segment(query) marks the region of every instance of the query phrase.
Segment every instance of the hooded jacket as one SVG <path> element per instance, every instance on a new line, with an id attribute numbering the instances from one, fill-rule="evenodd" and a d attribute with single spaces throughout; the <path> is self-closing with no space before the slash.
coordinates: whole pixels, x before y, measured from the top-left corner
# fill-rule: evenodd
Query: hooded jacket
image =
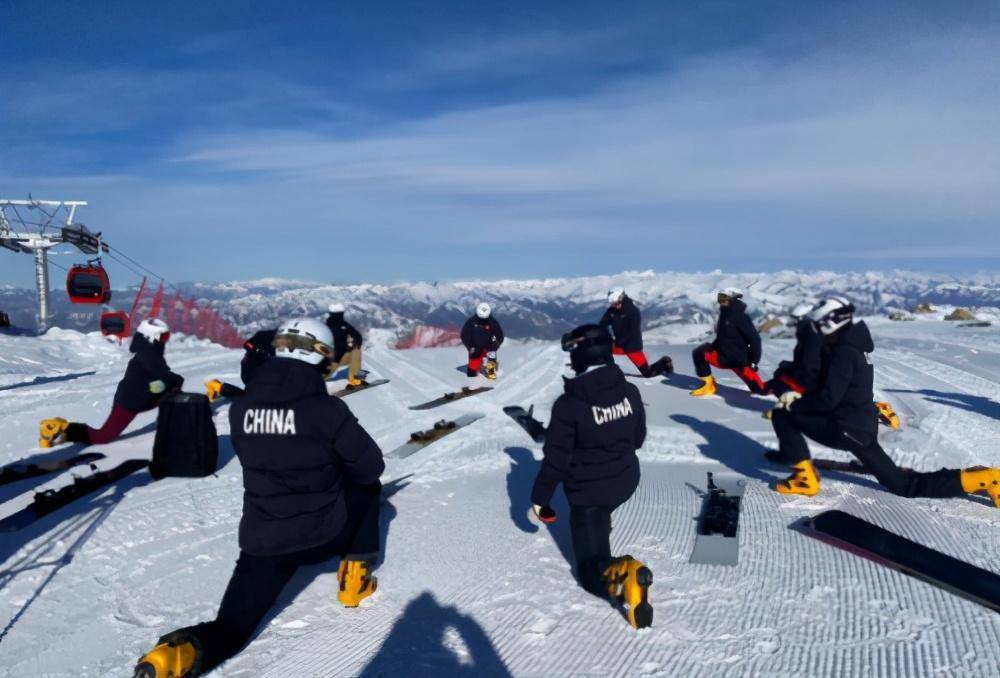
<path id="1" fill-rule="evenodd" d="M 717 336 L 714 345 L 716 349 L 725 359 L 727 363 L 740 367 L 759 363 L 761 356 L 761 341 L 760 336 L 746 312 L 746 304 L 739 299 L 735 299 L 727 306 L 721 306 L 719 318 L 716 327 Z"/>
<path id="2" fill-rule="evenodd" d="M 234 401 L 230 410 L 230 427 L 234 448 L 243 468 L 244 491 L 243 512 L 239 530 L 240 549 L 255 555 L 272 555 L 302 550 L 334 540 L 345 526 L 347 516 L 343 491 L 344 482 L 366 485 L 375 482 L 384 470 L 383 455 L 380 449 L 341 400 L 328 395 L 322 375 L 314 367 L 294 359 L 277 357 L 260 366 L 249 385 L 245 396 Z"/>
<path id="3" fill-rule="evenodd" d="M 549 504 L 558 484 L 562 483 L 570 505 L 616 506 L 627 500 L 638 486 L 640 471 L 636 450 L 642 446 L 646 433 L 644 407 L 637 386 L 627 382 L 620 368 L 613 364 L 592 369 L 577 377 L 565 380 L 565 391 L 554 404 L 543 450 L 544 458 L 531 494 L 531 503 L 543 506 Z"/>
<path id="4" fill-rule="evenodd" d="M 776 377 L 786 375 L 794 380 L 800 386 L 807 391 L 813 390 L 818 383 L 821 370 L 821 354 L 823 343 L 823 337 L 811 320 L 801 318 L 796 325 L 796 344 L 793 351 L 793 358 L 791 362 L 782 362 L 775 372 Z"/>
<path id="5" fill-rule="evenodd" d="M 166 384 L 167 391 L 182 387 L 184 379 L 171 371 L 164 358 L 164 344 L 150 341 L 144 335 L 136 333 L 133 337 L 129 349 L 133 355 L 128 364 L 124 375 L 117 388 L 114 398 L 114 404 L 134 413 L 155 408 L 163 394 L 150 393 L 150 382 L 161 380 Z"/>
<path id="6" fill-rule="evenodd" d="M 461 341 L 466 348 L 485 352 L 496 351 L 504 341 L 504 333 L 502 327 L 493 315 L 485 319 L 479 318 L 478 315 L 472 315 L 465 323 L 461 331 Z"/>
<path id="7" fill-rule="evenodd" d="M 336 313 L 329 313 L 326 320 L 326 324 L 333 334 L 334 340 L 334 350 L 333 363 L 339 362 L 346 353 L 356 348 L 361 348 L 362 344 L 362 337 L 359 331 L 346 321 L 342 312 Z"/>
<path id="8" fill-rule="evenodd" d="M 869 330 L 864 322 L 857 322 L 842 329 L 822 345 L 819 384 L 793 403 L 790 410 L 795 414 L 814 415 L 832 415 L 836 423 L 843 428 L 877 434 L 878 426 L 873 394 L 874 370 L 868 355 L 875 347 Z"/>
<path id="9" fill-rule="evenodd" d="M 602 316 L 598 324 L 602 327 L 609 328 L 614 340 L 614 344 L 627 353 L 641 351 L 643 347 L 640 310 L 629 297 L 623 296 L 621 308 L 609 307 Z"/>
<path id="10" fill-rule="evenodd" d="M 273 345 L 277 330 L 262 330 L 257 332 L 249 339 L 244 342 L 245 353 L 241 361 L 241 378 L 245 385 L 248 384 L 258 369 L 275 355 L 275 349 Z"/>

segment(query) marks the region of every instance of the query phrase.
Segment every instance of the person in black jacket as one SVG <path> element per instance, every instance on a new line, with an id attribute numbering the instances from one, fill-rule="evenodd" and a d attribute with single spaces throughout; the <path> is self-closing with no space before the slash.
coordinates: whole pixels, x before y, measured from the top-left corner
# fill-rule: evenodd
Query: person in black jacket
<path id="1" fill-rule="evenodd" d="M 613 355 L 626 355 L 644 377 L 654 377 L 660 374 L 672 372 L 673 368 L 670 358 L 665 356 L 650 365 L 643 349 L 641 314 L 639 309 L 621 288 L 615 288 L 608 293 L 608 307 L 597 324 L 610 331 L 613 338 Z"/>
<path id="2" fill-rule="evenodd" d="M 796 321 L 796 343 L 791 361 L 782 361 L 774 373 L 772 379 L 765 383 L 766 392 L 779 396 L 791 389 L 801 394 L 818 386 L 821 364 L 821 349 L 823 342 L 823 337 L 814 321 L 806 315 L 813 308 L 808 305 L 803 305 L 794 310 L 792 314 Z"/>
<path id="3" fill-rule="evenodd" d="M 492 314 L 492 310 L 489 304 L 481 301 L 477 306 L 475 315 L 467 319 L 460 333 L 460 338 L 468 353 L 467 376 L 472 377 L 477 376 L 482 368 L 485 376 L 489 379 L 496 379 L 498 367 L 496 352 L 504 341 L 504 333 L 500 324 Z"/>
<path id="4" fill-rule="evenodd" d="M 711 366 L 733 370 L 747 385 L 753 393 L 761 394 L 765 393 L 764 383 L 757 373 L 757 366 L 761 358 L 761 339 L 746 311 L 746 305 L 741 299 L 743 293 L 733 288 L 728 288 L 717 294 L 720 312 L 716 327 L 716 339 L 710 343 L 703 344 L 694 349 L 692 354 L 697 376 L 702 379 L 702 386 L 690 393 L 694 396 L 714 395 L 717 389 L 714 378 L 711 373 Z"/>
<path id="5" fill-rule="evenodd" d="M 273 345 L 277 330 L 260 330 L 244 342 L 243 347 L 245 352 L 241 362 L 240 375 L 245 387 L 251 380 L 261 366 L 274 356 L 275 350 Z M 234 398 L 245 394 L 244 389 L 217 379 L 212 379 L 205 382 L 206 394 L 211 402 L 219 397 Z"/>
<path id="6" fill-rule="evenodd" d="M 996 506 L 1000 509 L 1000 469 L 978 468 L 965 470 L 943 469 L 932 472 L 918 472 L 896 466 L 880 446 L 877 439 L 877 415 L 873 400 L 874 370 L 868 355 L 875 347 L 865 322 L 853 322 L 853 304 L 839 296 L 821 302 L 809 315 L 823 337 L 819 383 L 803 395 L 791 389 L 781 396 L 778 408 L 772 412 L 772 423 L 779 442 L 779 453 L 792 467 L 792 475 L 786 480 L 778 482 L 773 489 L 782 494 L 815 495 L 819 490 L 819 478 L 810 458 L 806 437 L 828 447 L 852 452 L 891 493 L 909 497 L 952 497 L 974 492 L 987 492 Z"/>
<path id="7" fill-rule="evenodd" d="M 334 342 L 334 354 L 331 366 L 331 373 L 335 373 L 341 366 L 348 365 L 347 389 L 352 389 L 364 386 L 365 382 L 359 376 L 362 363 L 362 336 L 359 331 L 344 319 L 345 307 L 339 303 L 332 303 L 329 307 L 329 313 L 325 322 L 333 334 Z"/>
<path id="8" fill-rule="evenodd" d="M 110 414 L 100 429 L 95 429 L 83 423 L 71 422 L 61 418 L 44 419 L 40 425 L 40 447 L 46 447 L 66 441 L 88 444 L 105 444 L 116 440 L 139 413 L 155 409 L 166 392 L 181 389 L 184 379 L 171 371 L 164 357 L 165 346 L 170 337 L 169 327 L 164 321 L 157 319 L 148 319 L 140 322 L 129 348 L 133 356 L 128 363 L 124 376 L 118 385 Z"/>
<path id="9" fill-rule="evenodd" d="M 565 379 L 564 392 L 555 402 L 545 438 L 544 458 L 530 495 L 534 514 L 543 523 L 554 522 L 557 518 L 550 504 L 557 485 L 562 484 L 570 506 L 570 526 L 579 582 L 585 590 L 595 595 L 625 604 L 628 621 L 635 629 L 649 626 L 652 621 L 652 608 L 648 599 L 648 588 L 652 582 L 652 574 L 641 562 L 630 556 L 612 557 L 610 547 L 611 517 L 614 510 L 631 497 L 639 483 L 640 471 L 636 450 L 642 446 L 646 433 L 644 406 L 637 387 L 628 382 L 613 360 L 611 336 L 598 325 L 584 325 L 563 336 L 562 347 L 569 352 L 574 377 Z"/>
<path id="10" fill-rule="evenodd" d="M 135 675 L 144 677 L 195 676 L 209 672 L 241 649 L 300 566 L 340 557 L 338 598 L 346 607 L 355 607 L 375 590 L 377 581 L 370 573 L 370 564 L 379 551 L 379 513 L 383 456 L 379 448 L 341 399 L 327 395 L 324 374 L 333 355 L 333 337 L 323 322 L 308 318 L 283 322 L 275 339 L 276 357 L 262 365 L 249 383 L 246 394 L 232 403 L 229 416 L 234 448 L 243 468 L 244 490 L 243 513 L 239 528 L 240 554 L 215 620 L 166 634 L 154 650 L 141 659 Z"/>

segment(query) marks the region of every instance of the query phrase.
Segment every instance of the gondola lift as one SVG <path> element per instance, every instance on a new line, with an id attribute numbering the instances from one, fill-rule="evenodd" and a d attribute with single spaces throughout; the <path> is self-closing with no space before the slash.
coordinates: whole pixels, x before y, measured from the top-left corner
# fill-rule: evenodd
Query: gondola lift
<path id="1" fill-rule="evenodd" d="M 78 264 L 71 267 L 67 275 L 66 284 L 67 292 L 71 302 L 75 304 L 104 304 L 111 300 L 111 291 L 109 277 L 103 266 L 100 258 L 88 261 L 85 265 Z"/>

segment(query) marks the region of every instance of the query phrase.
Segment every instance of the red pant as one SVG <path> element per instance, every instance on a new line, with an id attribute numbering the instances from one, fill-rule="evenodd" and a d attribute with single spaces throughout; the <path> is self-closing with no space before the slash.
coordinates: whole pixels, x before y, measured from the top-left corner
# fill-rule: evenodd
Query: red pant
<path id="1" fill-rule="evenodd" d="M 117 439 L 128 425 L 134 420 L 138 413 L 123 408 L 117 404 L 114 405 L 107 419 L 100 429 L 95 429 L 89 426 L 87 427 L 89 436 L 89 440 L 91 444 L 104 444 L 109 443 Z"/>
<path id="2" fill-rule="evenodd" d="M 646 356 L 642 350 L 631 352 L 627 352 L 622 348 L 616 345 L 617 346 L 613 346 L 613 355 L 626 355 L 629 359 L 638 369 L 642 370 L 648 363 Z"/>
<path id="3" fill-rule="evenodd" d="M 764 393 L 766 388 L 761 378 L 750 366 L 736 367 L 730 367 L 720 363 L 718 352 L 715 350 L 710 350 L 703 353 L 704 360 L 710 365 L 723 369 L 732 369 L 748 386 L 753 391 L 757 393 Z"/>
<path id="4" fill-rule="evenodd" d="M 803 395 L 807 390 L 801 386 L 793 379 L 790 376 L 784 375 L 779 376 L 779 380 L 793 391 Z"/>
<path id="5" fill-rule="evenodd" d="M 489 352 L 484 350 L 479 352 L 476 354 L 470 354 L 468 362 L 468 369 L 475 372 L 479 371 L 485 358 L 486 358 Z"/>

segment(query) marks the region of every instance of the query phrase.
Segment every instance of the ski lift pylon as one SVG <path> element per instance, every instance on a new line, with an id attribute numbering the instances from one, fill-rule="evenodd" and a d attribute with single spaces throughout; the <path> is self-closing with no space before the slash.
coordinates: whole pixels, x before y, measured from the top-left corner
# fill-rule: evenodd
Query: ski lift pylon
<path id="1" fill-rule="evenodd" d="M 104 304 L 111 300 L 110 281 L 100 259 L 89 260 L 85 265 L 73 265 L 67 274 L 66 285 L 67 292 L 71 302 L 75 304 Z"/>

